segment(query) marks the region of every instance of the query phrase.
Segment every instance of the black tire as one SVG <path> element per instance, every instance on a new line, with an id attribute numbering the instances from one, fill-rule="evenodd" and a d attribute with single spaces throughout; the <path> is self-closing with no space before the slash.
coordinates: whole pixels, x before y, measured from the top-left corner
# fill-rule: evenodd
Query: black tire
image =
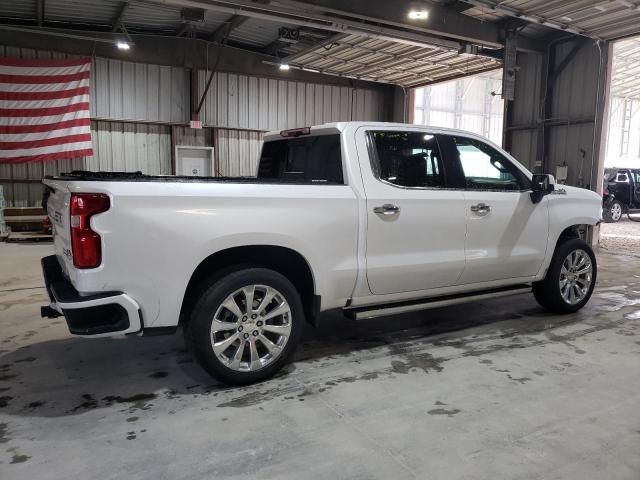
<path id="1" fill-rule="evenodd" d="M 621 220 L 624 213 L 624 207 L 621 202 L 617 200 L 612 200 L 603 210 L 603 219 L 605 223 L 615 223 Z M 618 216 L 613 213 L 614 210 L 619 211 L 620 215 Z"/>
<path id="2" fill-rule="evenodd" d="M 186 345 L 196 360 L 210 375 L 227 384 L 241 385 L 259 382 L 272 376 L 283 367 L 294 351 L 301 338 L 305 322 L 303 308 L 299 293 L 289 280 L 278 272 L 263 268 L 243 268 L 218 279 L 201 293 L 185 326 L 184 332 Z M 265 285 L 278 291 L 284 298 L 290 307 L 291 313 L 290 321 L 291 329 L 287 340 L 277 357 L 268 364 L 257 370 L 237 371 L 225 365 L 214 352 L 211 337 L 212 324 L 217 310 L 229 295 L 248 285 Z"/>
<path id="3" fill-rule="evenodd" d="M 597 266 L 595 256 L 591 248 L 587 243 L 580 239 L 570 239 L 558 244 L 547 273 L 544 279 L 533 284 L 533 292 L 536 299 L 539 304 L 548 310 L 555 313 L 564 314 L 573 313 L 579 310 L 587 303 L 591 296 L 597 279 Z M 582 250 L 587 253 L 591 261 L 592 268 L 591 277 L 591 283 L 584 298 L 580 302 L 573 304 L 567 302 L 562 296 L 559 283 L 560 281 L 560 275 L 563 263 L 569 254 L 577 250 Z"/>

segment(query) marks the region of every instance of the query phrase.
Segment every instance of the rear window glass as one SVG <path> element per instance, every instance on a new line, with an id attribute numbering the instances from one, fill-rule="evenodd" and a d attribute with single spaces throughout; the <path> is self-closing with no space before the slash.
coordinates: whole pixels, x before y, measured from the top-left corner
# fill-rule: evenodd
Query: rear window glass
<path id="1" fill-rule="evenodd" d="M 270 141 L 265 143 L 262 150 L 258 173 L 258 178 L 271 179 L 276 179 L 288 182 L 327 184 L 344 184 L 340 139 L 340 134 L 318 136 L 309 136 Z"/>

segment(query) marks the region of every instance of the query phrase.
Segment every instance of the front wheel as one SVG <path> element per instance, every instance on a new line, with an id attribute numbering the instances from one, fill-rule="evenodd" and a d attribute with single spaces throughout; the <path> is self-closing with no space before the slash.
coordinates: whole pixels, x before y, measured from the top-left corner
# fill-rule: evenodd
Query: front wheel
<path id="1" fill-rule="evenodd" d="M 603 211 L 603 220 L 607 223 L 614 223 L 618 222 L 622 218 L 624 210 L 621 202 L 617 200 L 613 200 L 610 204 L 605 207 Z"/>
<path id="2" fill-rule="evenodd" d="M 572 239 L 558 245 L 546 275 L 544 279 L 533 284 L 533 293 L 539 304 L 549 310 L 556 313 L 572 313 L 578 311 L 587 303 L 591 296 L 596 282 L 597 268 L 595 255 L 589 245 L 581 239 Z"/>
<path id="3" fill-rule="evenodd" d="M 304 318 L 303 308 L 298 292 L 288 279 L 275 271 L 262 268 L 246 268 L 232 273 L 218 280 L 201 295 L 194 308 L 185 329 L 185 337 L 187 345 L 203 368 L 214 377 L 228 384 L 249 384 L 269 378 L 281 368 L 294 351 L 302 333 Z"/>

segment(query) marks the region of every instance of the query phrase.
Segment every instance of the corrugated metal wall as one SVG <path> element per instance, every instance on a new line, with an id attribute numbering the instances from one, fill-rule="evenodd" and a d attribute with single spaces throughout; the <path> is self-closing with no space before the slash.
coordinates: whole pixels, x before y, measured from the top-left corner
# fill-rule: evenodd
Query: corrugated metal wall
<path id="1" fill-rule="evenodd" d="M 285 129 L 336 121 L 361 120 L 381 120 L 385 119 L 384 104 L 384 93 L 378 90 L 346 87 L 262 78 L 246 75 L 220 72 L 215 74 L 204 104 L 201 117 L 205 125 L 217 127 L 215 135 L 215 155 L 219 173 L 226 176 L 238 175 L 247 176 L 255 174 L 262 138 L 262 131 Z M 208 71 L 199 71 L 199 91 L 203 92 L 208 78 Z"/>
<path id="2" fill-rule="evenodd" d="M 159 175 L 171 175 L 171 130 L 169 126 L 150 124 L 117 122 L 95 121 L 92 124 L 92 132 L 94 152 L 93 157 L 86 157 L 84 161 L 84 167 L 88 170 L 117 171 L 141 171 L 146 174 Z"/>
<path id="3" fill-rule="evenodd" d="M 601 126 L 598 119 L 597 99 L 603 101 L 605 77 L 599 77 L 598 70 L 601 61 L 607 64 L 607 50 L 606 45 L 602 50 L 603 59 L 600 58 L 599 50 L 594 41 L 586 41 L 569 64 L 561 73 L 555 82 L 553 89 L 552 110 L 545 115 L 552 118 L 552 122 L 558 122 L 547 127 L 549 134 L 548 148 L 545 154 L 547 158 L 547 170 L 554 174 L 558 165 L 569 165 L 567 184 L 595 189 L 599 162 Z M 556 67 L 572 51 L 573 43 L 561 43 L 556 49 Z"/>
<path id="4" fill-rule="evenodd" d="M 541 86 L 545 73 L 546 57 L 540 54 L 528 53 L 518 53 L 518 69 L 516 76 L 516 100 L 509 103 L 508 122 L 506 126 L 505 144 L 512 154 L 532 170 L 544 168 L 545 173 L 556 174 L 556 166 L 568 166 L 567 184 L 582 187 L 596 189 L 598 185 L 597 178 L 600 160 L 600 146 L 602 130 L 601 119 L 604 102 L 606 83 L 606 75 L 598 71 L 601 64 L 605 68 L 607 64 L 608 44 L 602 45 L 600 49 L 593 40 L 577 39 L 581 44 L 558 75 L 551 76 L 550 95 L 550 104 L 542 119 L 544 98 Z M 556 71 L 565 61 L 576 45 L 575 41 L 557 43 L 552 46 L 552 62 L 549 71 Z M 541 148 L 546 145 L 543 159 Z M 547 141 L 542 143 L 543 133 Z"/>
<path id="5" fill-rule="evenodd" d="M 229 128 L 266 131 L 298 127 L 336 121 L 361 120 L 378 120 L 384 118 L 384 95 L 382 91 L 375 90 L 270 79 L 230 73 L 216 73 L 203 107 L 202 118 L 206 125 Z M 199 71 L 199 91 L 204 91 L 208 75 L 206 71 Z"/>
<path id="6" fill-rule="evenodd" d="M 215 134 L 217 175 L 222 176 L 255 176 L 261 148 L 263 133 L 255 131 L 216 129 Z"/>
<path id="7" fill-rule="evenodd" d="M 189 70 L 183 68 L 137 63 L 96 57 L 92 66 L 92 81 L 91 114 L 93 118 L 155 122 L 160 123 L 187 123 L 189 119 Z"/>
<path id="8" fill-rule="evenodd" d="M 535 53 L 518 53 L 517 62 L 518 70 L 516 74 L 515 100 L 509 103 L 509 118 L 505 125 L 505 146 L 511 154 L 530 170 L 534 171 L 538 157 L 537 147 L 538 123 L 540 108 L 540 99 L 543 65 L 543 55 Z"/>

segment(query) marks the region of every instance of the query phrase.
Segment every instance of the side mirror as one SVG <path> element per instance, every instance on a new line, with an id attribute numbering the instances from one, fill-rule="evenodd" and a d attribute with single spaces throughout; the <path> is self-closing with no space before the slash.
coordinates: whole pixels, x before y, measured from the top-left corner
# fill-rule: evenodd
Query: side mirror
<path id="1" fill-rule="evenodd" d="M 532 186 L 531 199 L 534 204 L 539 203 L 545 195 L 547 195 L 554 191 L 555 187 L 555 180 L 553 176 L 548 174 L 534 174 L 532 178 Z"/>

